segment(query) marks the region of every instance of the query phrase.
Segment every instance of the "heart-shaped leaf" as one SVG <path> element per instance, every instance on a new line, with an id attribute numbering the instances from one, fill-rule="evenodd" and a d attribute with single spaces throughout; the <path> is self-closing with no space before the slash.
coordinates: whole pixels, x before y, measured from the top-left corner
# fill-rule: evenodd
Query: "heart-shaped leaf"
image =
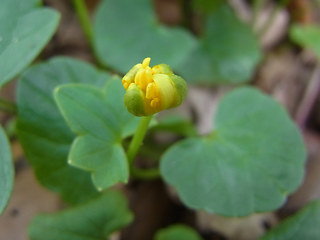
<path id="1" fill-rule="evenodd" d="M 10 145 L 2 128 L 0 126 L 0 214 L 1 214 L 5 207 L 10 197 L 13 185 L 14 177 L 14 173 L 12 161 Z"/>
<path id="2" fill-rule="evenodd" d="M 237 83 L 250 80 L 255 69 L 261 58 L 261 51 L 257 39 L 254 35 L 250 27 L 241 22 L 230 8 L 225 5 L 223 5 L 208 16 L 204 34 L 200 39 L 197 46 L 193 52 L 177 70 L 185 79 L 194 83 Z"/>
<path id="3" fill-rule="evenodd" d="M 107 237 L 115 231 L 119 230 L 127 225 L 132 221 L 133 217 L 132 213 L 129 211 L 126 200 L 122 194 L 114 191 L 110 191 L 90 201 L 85 204 L 56 213 L 52 214 L 44 214 L 38 215 L 33 219 L 28 231 L 31 240 L 43 240 L 45 235 L 45 240 L 103 240 L 108 239 Z"/>
<path id="4" fill-rule="evenodd" d="M 293 25 L 290 29 L 290 36 L 292 40 L 299 44 L 303 47 L 307 48 L 314 52 L 318 58 L 319 60 L 320 58 L 320 26 L 314 25 L 304 25 L 306 26 L 300 25 Z"/>
<path id="5" fill-rule="evenodd" d="M 187 32 L 180 28 L 169 28 L 162 25 L 158 22 L 151 6 L 151 1 L 147 0 L 103 0 L 96 13 L 94 24 L 94 39 L 95 47 L 98 57 L 107 65 L 123 73 L 127 72 L 132 66 L 146 57 L 151 57 L 154 64 L 164 63 L 168 64 L 173 68 L 179 64 L 189 55 L 195 44 L 195 39 Z"/>
<path id="6" fill-rule="evenodd" d="M 74 142 L 71 149 L 69 157 L 69 163 L 74 166 L 87 170 L 91 172 L 94 185 L 100 190 L 107 188 L 119 182 L 127 183 L 129 176 L 129 169 L 126 156 L 121 144 L 122 138 L 126 137 L 131 130 L 133 126 L 137 127 L 139 118 L 133 116 L 126 110 L 123 103 L 124 89 L 119 78 L 115 78 L 107 83 L 104 90 L 88 85 L 75 85 L 75 84 L 58 87 L 55 92 L 55 98 L 60 110 L 71 128 L 79 136 Z"/>
<path id="7" fill-rule="evenodd" d="M 189 207 L 227 216 L 243 216 L 255 212 L 271 211 L 282 205 L 288 194 L 293 192 L 301 183 L 304 171 L 303 167 L 306 153 L 302 139 L 298 130 L 285 111 L 279 104 L 272 99 L 251 88 L 240 88 L 227 95 L 219 104 L 214 123 L 215 129 L 210 135 L 202 138 L 191 138 L 180 142 L 169 149 L 164 155 L 161 162 L 161 172 L 165 180 L 176 188 L 183 202 Z"/>
<path id="8" fill-rule="evenodd" d="M 202 239 L 198 234 L 196 231 L 189 227 L 181 224 L 177 224 L 161 230 L 156 233 L 155 240 L 176 240 L 180 239 L 187 240 L 200 240 Z"/>
<path id="9" fill-rule="evenodd" d="M 31 0 L 24 1 L 18 0 L 2 0 L 1 3 L 0 20 L 1 24 L 0 29 L 0 87 L 10 80 L 23 70 L 28 65 L 31 63 L 51 38 L 57 27 L 59 19 L 59 13 L 51 9 L 43 8 L 38 8 L 39 1 Z"/>
<path id="10" fill-rule="evenodd" d="M 85 83 L 94 85 L 99 87 L 103 87 L 110 77 L 107 73 L 101 72 L 89 65 L 83 62 L 67 58 L 55 58 L 46 63 L 40 64 L 30 68 L 22 75 L 19 81 L 17 97 L 18 107 L 18 118 L 17 127 L 18 135 L 27 157 L 34 169 L 38 180 L 46 187 L 60 194 L 65 201 L 72 203 L 76 203 L 85 201 L 97 193 L 91 182 L 90 175 L 86 172 L 75 168 L 67 164 L 67 158 L 71 144 L 75 136 L 68 127 L 59 111 L 53 98 L 53 91 L 57 86 L 67 83 Z"/>
<path id="11" fill-rule="evenodd" d="M 264 240 L 288 240 L 297 239 L 316 240 L 320 240 L 320 200 L 312 202 L 305 207 L 299 212 L 295 215 L 285 220 L 273 229 L 272 229 L 264 236 L 259 239 Z"/>

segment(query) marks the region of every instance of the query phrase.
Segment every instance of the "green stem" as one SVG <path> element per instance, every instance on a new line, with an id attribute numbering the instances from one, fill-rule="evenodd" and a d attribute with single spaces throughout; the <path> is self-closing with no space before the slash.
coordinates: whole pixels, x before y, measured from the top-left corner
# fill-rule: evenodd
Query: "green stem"
<path id="1" fill-rule="evenodd" d="M 12 114 L 16 114 L 16 105 L 13 103 L 6 100 L 0 98 L 0 111 L 2 111 Z"/>
<path id="2" fill-rule="evenodd" d="M 73 4 L 75 8 L 76 12 L 82 27 L 85 35 L 91 47 L 92 45 L 93 47 L 93 32 L 89 16 L 84 0 L 73 0 Z"/>
<path id="3" fill-rule="evenodd" d="M 132 175 L 136 178 L 140 179 L 145 180 L 155 179 L 160 177 L 160 172 L 158 168 L 145 169 L 141 169 L 132 167 L 131 170 Z"/>
<path id="4" fill-rule="evenodd" d="M 129 146 L 127 154 L 127 157 L 130 168 L 131 167 L 133 166 L 134 159 L 142 143 L 143 139 L 145 135 L 149 124 L 152 118 L 152 116 L 147 116 L 149 117 L 142 117 L 139 124 L 137 129 Z"/>
<path id="5" fill-rule="evenodd" d="M 147 116 L 149 117 L 142 117 L 139 124 L 137 129 L 129 146 L 127 154 L 127 158 L 131 173 L 134 177 L 145 180 L 157 178 L 160 176 L 159 170 L 158 168 L 146 169 L 140 169 L 133 166 L 134 160 L 135 157 L 138 151 L 142 144 L 142 143 L 150 122 L 152 118 L 152 116 Z"/>
<path id="6" fill-rule="evenodd" d="M 269 18 L 262 28 L 261 29 L 258 34 L 261 37 L 265 36 L 264 35 L 268 30 L 274 21 L 277 15 L 283 7 L 287 5 L 287 3 L 291 0 L 280 0 L 277 5 L 273 10 Z"/>
<path id="7" fill-rule="evenodd" d="M 108 67 L 103 63 L 100 60 L 96 55 L 94 49 L 94 36 L 92 27 L 88 11 L 84 0 L 73 0 L 73 4 L 75 9 L 82 28 L 86 38 L 93 53 L 93 56 L 96 63 L 100 68 L 108 69 Z"/>

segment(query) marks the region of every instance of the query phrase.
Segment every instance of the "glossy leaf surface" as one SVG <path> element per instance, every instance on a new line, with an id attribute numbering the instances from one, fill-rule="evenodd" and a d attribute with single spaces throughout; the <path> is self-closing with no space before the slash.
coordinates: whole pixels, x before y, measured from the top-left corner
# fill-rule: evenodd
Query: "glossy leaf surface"
<path id="1" fill-rule="evenodd" d="M 182 62 L 189 54 L 195 45 L 195 39 L 186 31 L 180 28 L 169 28 L 159 23 L 154 13 L 151 1 L 147 0 L 103 0 L 96 13 L 94 23 L 95 47 L 97 54 L 104 63 L 122 73 L 125 73 L 138 62 L 142 61 L 146 57 L 151 57 L 153 65 L 164 63 L 169 64 L 173 68 Z"/>
<path id="2" fill-rule="evenodd" d="M 29 69 L 22 76 L 19 81 L 17 98 L 18 104 L 18 120 L 17 127 L 18 135 L 27 157 L 32 166 L 39 181 L 46 187 L 60 194 L 65 201 L 72 203 L 76 203 L 85 201 L 93 196 L 96 192 L 91 182 L 90 174 L 84 171 L 75 168 L 67 164 L 67 159 L 71 144 L 75 136 L 71 131 L 59 111 L 53 97 L 53 91 L 57 86 L 67 83 L 85 83 L 94 85 L 102 88 L 111 76 L 107 74 L 99 71 L 86 63 L 68 58 L 56 58 L 45 63 L 37 65 Z"/>
<path id="3" fill-rule="evenodd" d="M 110 191 L 85 204 L 56 213 L 52 214 L 38 214 L 32 221 L 28 232 L 31 240 L 43 240 L 45 235 L 45 240 L 105 240 L 111 233 L 124 227 L 132 221 L 133 217 L 132 213 L 129 211 L 126 200 L 123 195 L 117 192 Z"/>
<path id="4" fill-rule="evenodd" d="M 176 240 L 180 239 L 187 240 L 202 240 L 202 239 L 197 232 L 193 229 L 187 226 L 180 224 L 175 224 L 177 225 L 168 226 L 170 227 L 161 230 L 157 232 L 155 237 L 154 240 Z"/>
<path id="5" fill-rule="evenodd" d="M 259 240 L 282 240 L 301 239 L 316 240 L 320 239 L 320 228 L 319 230 L 320 222 L 320 200 L 312 202 L 305 207 L 299 212 L 290 218 L 286 219 L 273 229 L 272 229 L 264 236 Z"/>
<path id="6" fill-rule="evenodd" d="M 94 184 L 98 190 L 107 188 L 119 182 L 127 183 L 129 176 L 129 170 L 125 153 L 121 144 L 123 138 L 129 135 L 137 126 L 140 119 L 130 114 L 125 108 L 123 103 L 124 89 L 119 78 L 115 78 L 107 83 L 103 90 L 87 85 L 78 85 L 74 84 L 58 87 L 55 92 L 55 98 L 62 113 L 71 128 L 78 136 L 73 143 L 69 156 L 68 162 L 73 165 L 91 172 Z"/>
<path id="7" fill-rule="evenodd" d="M 0 214 L 2 213 L 10 197 L 13 186 L 14 178 L 14 170 L 12 160 L 11 151 L 9 143 L 7 138 L 2 128 L 0 126 Z"/>
<path id="8" fill-rule="evenodd" d="M 188 81 L 195 83 L 236 83 L 249 81 L 261 57 L 261 51 L 258 42 L 251 29 L 238 19 L 232 10 L 224 4 L 216 10 L 211 13 L 208 17 L 203 35 L 199 40 L 197 46 L 190 56 L 186 59 L 184 63 L 177 68 L 177 71 Z"/>
<path id="9" fill-rule="evenodd" d="M 191 138 L 181 141 L 170 148 L 164 155 L 161 162 L 161 172 L 165 180 L 176 188 L 183 202 L 188 206 L 195 209 L 200 209 L 226 216 L 243 216 L 251 213 L 274 210 L 283 204 L 288 194 L 296 190 L 302 180 L 304 169 L 304 163 L 306 155 L 304 145 L 300 133 L 283 108 L 271 98 L 252 88 L 240 88 L 226 95 L 219 104 L 214 123 L 214 131 L 208 136 L 200 138 Z"/>
<path id="10" fill-rule="evenodd" d="M 35 59 L 40 52 L 50 39 L 55 31 L 57 27 L 59 19 L 59 13 L 52 9 L 38 7 L 40 1 L 30 0 L 23 1 L 17 0 L 2 0 L 1 3 L 0 20 L 1 24 L 0 29 L 0 87 L 13 78 L 18 74 Z"/>

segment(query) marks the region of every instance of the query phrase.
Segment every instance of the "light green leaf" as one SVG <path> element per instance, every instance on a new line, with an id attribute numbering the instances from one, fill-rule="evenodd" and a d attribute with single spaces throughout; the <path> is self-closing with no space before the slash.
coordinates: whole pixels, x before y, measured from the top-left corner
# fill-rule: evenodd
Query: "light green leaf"
<path id="1" fill-rule="evenodd" d="M 293 25 L 290 29 L 290 35 L 291 39 L 303 47 L 307 48 L 314 52 L 315 54 L 318 58 L 320 61 L 320 26 L 318 25 Z"/>
<path id="2" fill-rule="evenodd" d="M 112 232 L 119 230 L 127 225 L 132 221 L 133 217 L 132 213 L 129 211 L 126 200 L 122 194 L 114 191 L 110 191 L 92 200 L 85 204 L 56 213 L 52 214 L 41 214 L 36 216 L 32 221 L 28 231 L 29 236 L 31 240 L 43 240 L 44 238 L 47 240 L 105 240 Z"/>
<path id="3" fill-rule="evenodd" d="M 173 68 L 179 64 L 188 56 L 195 45 L 195 39 L 187 32 L 180 28 L 169 28 L 162 25 L 158 22 L 151 5 L 151 1 L 147 0 L 103 0 L 96 13 L 94 23 L 95 47 L 98 57 L 107 65 L 125 74 L 131 67 L 140 62 L 146 57 L 151 57 L 153 65 L 161 63 L 169 64 Z"/>
<path id="4" fill-rule="evenodd" d="M 240 21 L 229 7 L 223 5 L 209 15 L 207 21 L 204 34 L 200 39 L 197 47 L 193 52 L 177 70 L 186 80 L 195 83 L 237 83 L 249 81 L 255 69 L 261 58 L 261 51 L 257 39 L 254 35 L 250 27 Z"/>
<path id="5" fill-rule="evenodd" d="M 36 7 L 40 1 L 3 0 L 1 1 L 0 20 L 1 24 L 0 29 L 0 87 L 13 78 L 32 62 L 51 38 L 57 27 L 59 19 L 59 13 L 54 10 L 46 8 L 40 8 Z"/>
<path id="6" fill-rule="evenodd" d="M 320 240 L 320 200 L 313 202 L 309 204 L 299 212 L 295 215 L 285 220 L 273 229 L 272 229 L 264 236 L 259 239 L 264 240 L 290 240 L 294 239 L 313 240 Z"/>
<path id="7" fill-rule="evenodd" d="M 200 138 L 191 138 L 180 142 L 169 149 L 161 159 L 161 172 L 165 180 L 176 188 L 183 202 L 191 208 L 198 209 L 227 216 L 243 216 L 255 212 L 260 212 L 274 210 L 283 204 L 288 194 L 294 192 L 302 181 L 304 170 L 304 163 L 306 155 L 302 138 L 297 128 L 282 107 L 271 98 L 252 88 L 240 88 L 230 93 L 221 100 L 216 114 L 214 123 L 215 129 L 209 136 Z"/>
<path id="8" fill-rule="evenodd" d="M 2 128 L 0 126 L 0 214 L 2 213 L 10 197 L 13 186 L 14 178 L 14 171 L 12 161 L 11 151 L 9 143 L 4 132 Z"/>
<path id="9" fill-rule="evenodd" d="M 72 130 L 79 136 L 73 143 L 68 160 L 71 165 L 78 167 L 91 172 L 94 185 L 98 190 L 102 190 L 111 186 L 119 182 L 127 183 L 129 176 L 129 170 L 126 155 L 121 145 L 122 138 L 126 137 L 131 130 L 133 126 L 137 127 L 139 118 L 133 116 L 126 110 L 123 103 L 124 89 L 119 78 L 115 78 L 107 83 L 104 90 L 92 86 L 84 85 L 65 85 L 57 88 L 55 92 L 55 99 L 62 113 Z"/>
<path id="10" fill-rule="evenodd" d="M 76 203 L 85 201 L 97 193 L 91 183 L 90 174 L 75 168 L 67 164 L 67 158 L 71 144 L 75 136 L 68 127 L 59 111 L 53 98 L 53 91 L 57 86 L 67 83 L 85 83 L 94 85 L 98 87 L 103 87 L 110 77 L 108 74 L 97 70 L 88 64 L 68 58 L 55 58 L 46 63 L 40 64 L 30 68 L 22 75 L 19 81 L 17 94 L 18 112 L 18 118 L 17 127 L 18 135 L 26 155 L 34 170 L 39 181 L 46 187 L 60 194 L 64 200 L 70 203 Z"/>
<path id="11" fill-rule="evenodd" d="M 198 240 L 202 240 L 202 239 L 198 234 L 196 231 L 189 227 L 181 224 L 177 224 L 161 230 L 156 233 L 155 240 Z"/>

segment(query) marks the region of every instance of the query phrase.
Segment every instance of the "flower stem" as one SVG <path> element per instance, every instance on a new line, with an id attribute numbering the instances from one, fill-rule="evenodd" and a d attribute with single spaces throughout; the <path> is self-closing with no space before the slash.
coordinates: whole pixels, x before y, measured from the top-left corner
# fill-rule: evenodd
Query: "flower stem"
<path id="1" fill-rule="evenodd" d="M 132 167 L 134 159 L 142 143 L 143 139 L 145 135 L 149 124 L 152 118 L 152 116 L 147 116 L 149 117 L 142 117 L 139 124 L 137 129 L 130 144 L 128 149 L 127 156 L 128 162 L 130 167 Z"/>
<path id="2" fill-rule="evenodd" d="M 12 114 L 16 114 L 16 105 L 13 103 L 6 100 L 0 98 L 0 111 L 2 111 Z"/>
<path id="3" fill-rule="evenodd" d="M 146 169 L 140 169 L 133 166 L 134 160 L 135 157 L 141 145 L 147 130 L 150 122 L 152 118 L 152 116 L 147 116 L 149 117 L 142 117 L 139 124 L 137 129 L 129 146 L 127 153 L 127 158 L 131 173 L 134 177 L 145 180 L 150 179 L 158 178 L 160 175 L 159 170 L 158 168 Z"/>

